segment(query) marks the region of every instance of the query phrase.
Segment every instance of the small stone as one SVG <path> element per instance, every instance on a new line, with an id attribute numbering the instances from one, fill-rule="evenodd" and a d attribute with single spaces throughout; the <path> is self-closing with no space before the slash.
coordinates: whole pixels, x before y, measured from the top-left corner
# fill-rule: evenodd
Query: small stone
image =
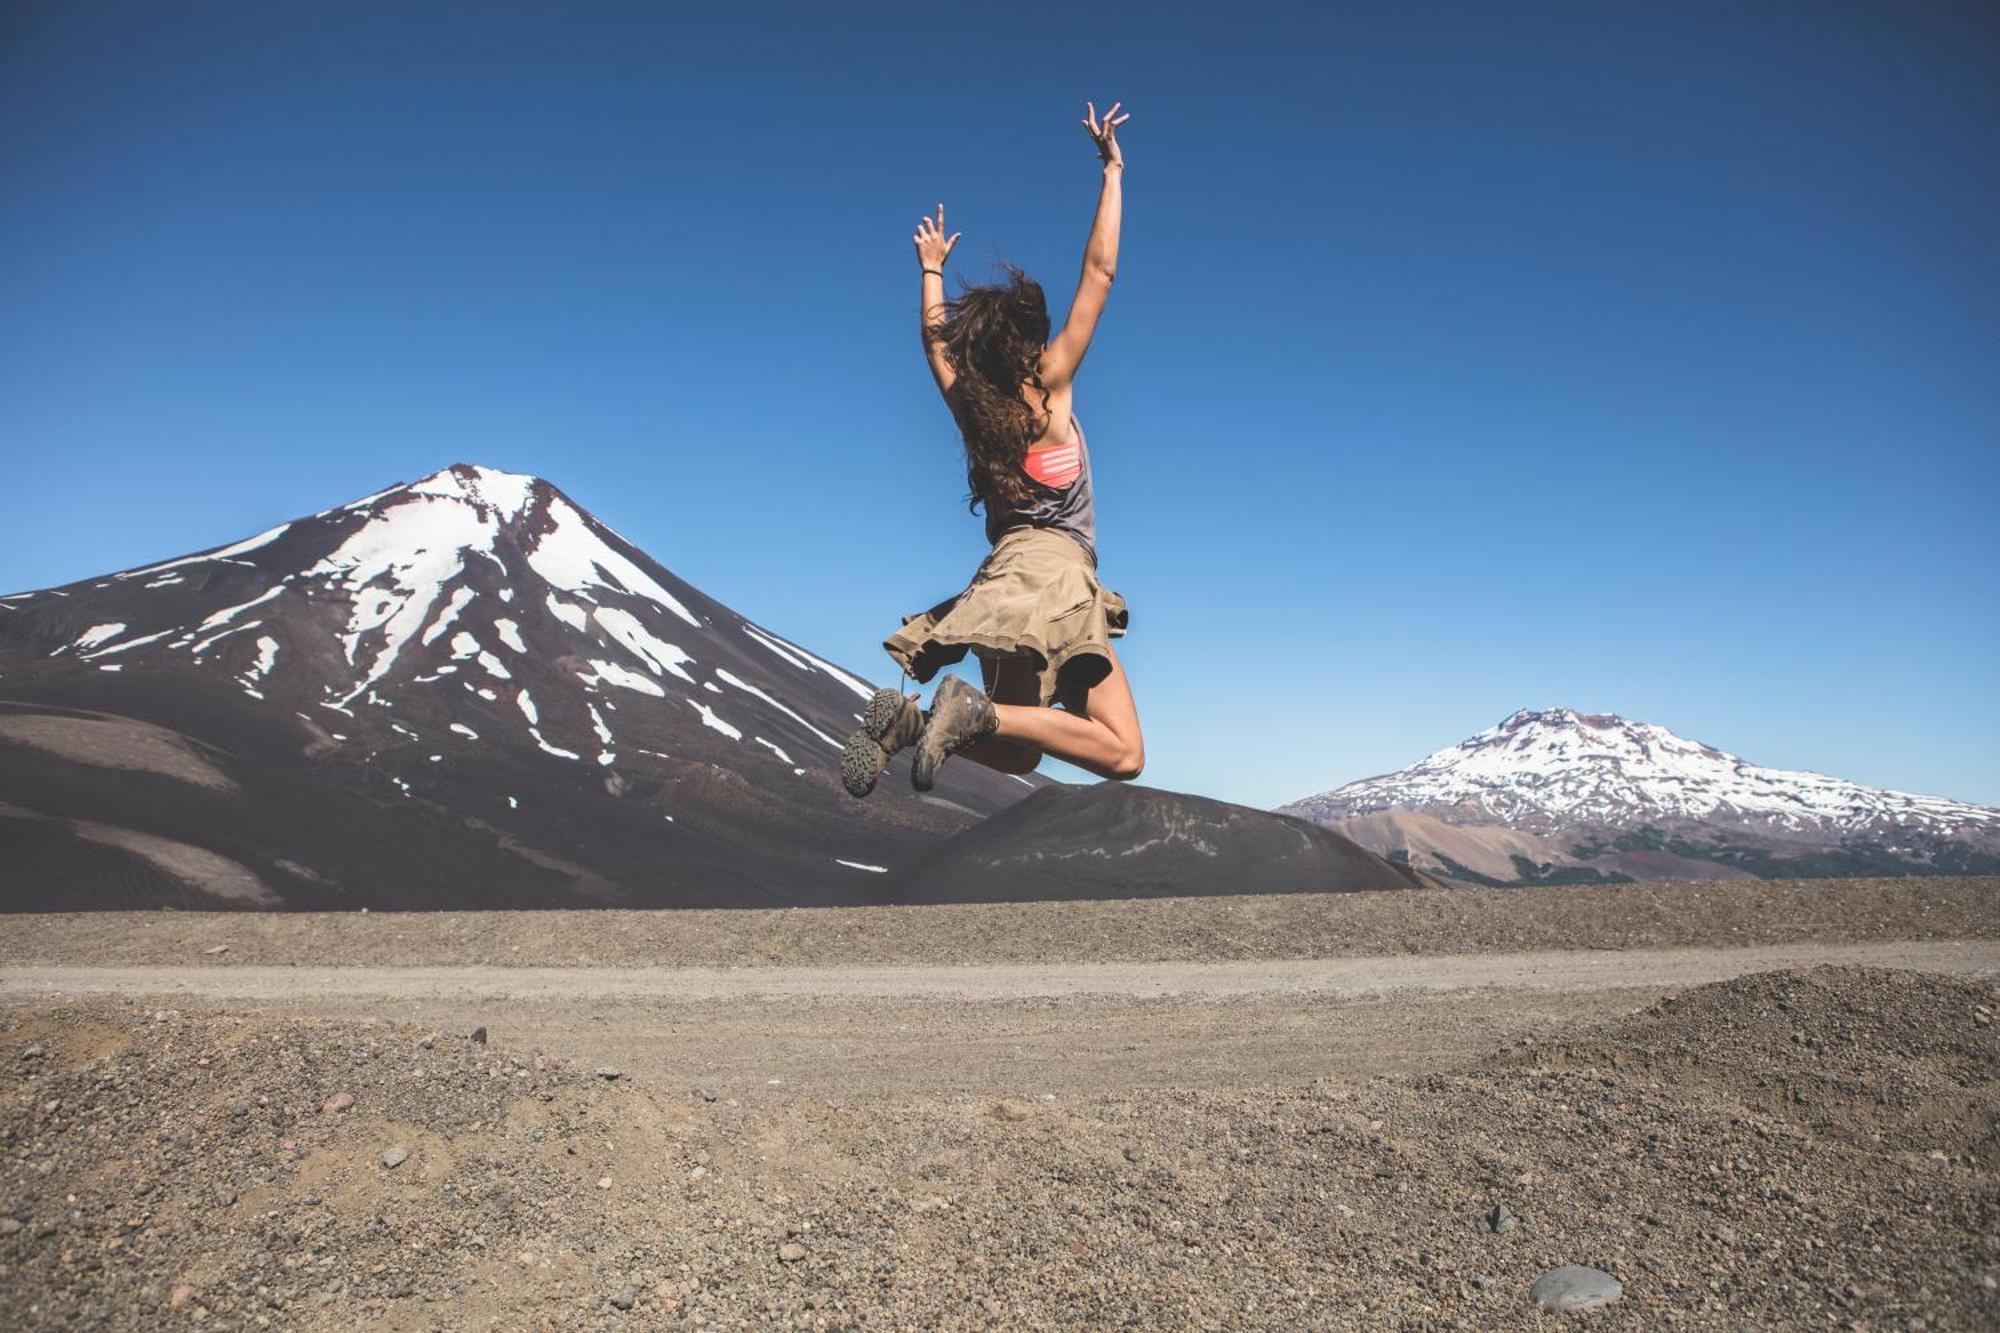
<path id="1" fill-rule="evenodd" d="M 1018 1100 L 1011 1099 L 998 1102 L 992 1109 L 992 1113 L 995 1118 L 1007 1122 L 1021 1122 L 1029 1118 L 1034 1113 L 1032 1105 Z"/>
<path id="2" fill-rule="evenodd" d="M 601 1190 L 608 1190 L 612 1188 L 613 1180 L 611 1176 L 602 1176 L 596 1182 L 596 1187 Z"/>
<path id="3" fill-rule="evenodd" d="M 798 1262 L 806 1257 L 807 1251 L 805 1246 L 795 1241 L 784 1243 L 779 1249 L 778 1256 L 781 1262 L 790 1263 Z"/>
<path id="4" fill-rule="evenodd" d="M 1485 1222 L 1489 1230 L 1496 1234 L 1504 1234 L 1515 1229 L 1520 1223 L 1519 1217 L 1506 1207 L 1505 1203 L 1496 1203 L 1486 1215 Z"/>
<path id="5" fill-rule="evenodd" d="M 426 1034 L 417 1040 L 417 1046 L 422 1049 L 432 1049 L 435 1044 L 435 1034 Z"/>
<path id="6" fill-rule="evenodd" d="M 178 1310 L 184 1309 L 194 1301 L 198 1290 L 191 1284 L 181 1283 L 171 1287 L 168 1297 L 169 1309 Z"/>
<path id="7" fill-rule="evenodd" d="M 1128 1146 L 1123 1149 L 1123 1157 L 1127 1162 L 1136 1164 L 1142 1162 L 1144 1158 L 1144 1151 L 1138 1146 Z"/>
<path id="8" fill-rule="evenodd" d="M 697 1094 L 705 1103 L 714 1103 L 717 1099 L 717 1094 L 710 1090 L 704 1088 L 695 1090 Z"/>
<path id="9" fill-rule="evenodd" d="M 353 1094 L 344 1091 L 335 1094 L 324 1103 L 321 1110 L 325 1114 L 335 1114 L 350 1109 L 355 1103 L 355 1098 Z"/>
<path id="10" fill-rule="evenodd" d="M 408 1149 L 400 1145 L 391 1148 L 383 1154 L 382 1163 L 385 1168 L 393 1169 L 399 1166 L 409 1158 L 410 1154 Z"/>
<path id="11" fill-rule="evenodd" d="M 1534 1282 L 1529 1293 L 1530 1300 L 1540 1308 L 1559 1311 L 1596 1309 L 1612 1304 L 1623 1296 L 1622 1284 L 1611 1274 L 1590 1267 L 1567 1265 L 1546 1272 Z"/>
<path id="12" fill-rule="evenodd" d="M 487 1030 L 485 1026 L 479 1026 L 470 1035 L 470 1040 L 479 1044 L 486 1044 L 488 1040 Z"/>
<path id="13" fill-rule="evenodd" d="M 638 1294 L 634 1286 L 628 1284 L 620 1287 L 609 1294 L 608 1301 L 613 1307 L 622 1311 L 632 1309 L 637 1302 Z"/>
<path id="14" fill-rule="evenodd" d="M 621 1077 L 621 1071 L 615 1067 L 609 1066 L 602 1066 L 595 1070 L 596 1076 L 607 1081 L 615 1081 Z"/>
<path id="15" fill-rule="evenodd" d="M 0 1236 L 6 1236 L 11 1235 L 21 1230 L 23 1225 L 18 1219 L 11 1217 L 0 1217 Z"/>
<path id="16" fill-rule="evenodd" d="M 42 1058 L 45 1054 L 44 1049 L 40 1044 L 27 1046 L 19 1055 L 20 1060 L 30 1060 Z"/>
<path id="17" fill-rule="evenodd" d="M 202 951 L 205 955 L 213 956 L 222 954 L 229 951 L 230 946 L 226 943 L 217 945 L 207 948 Z"/>

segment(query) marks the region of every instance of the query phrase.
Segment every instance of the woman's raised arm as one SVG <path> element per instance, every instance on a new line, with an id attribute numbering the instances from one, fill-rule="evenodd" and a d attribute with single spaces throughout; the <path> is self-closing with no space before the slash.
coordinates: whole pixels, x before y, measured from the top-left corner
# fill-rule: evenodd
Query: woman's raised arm
<path id="1" fill-rule="evenodd" d="M 920 218 L 917 232 L 913 238 L 922 269 L 921 284 L 920 330 L 927 359 L 941 393 L 949 390 L 956 376 L 942 348 L 930 339 L 928 329 L 945 317 L 945 297 L 942 271 L 944 262 L 962 233 L 954 233 L 947 239 L 943 234 L 944 206 L 940 202 L 935 222 L 929 217 Z"/>
<path id="2" fill-rule="evenodd" d="M 1081 274 L 1066 323 L 1043 354 L 1040 370 L 1043 382 L 1052 388 L 1072 380 L 1090 344 L 1116 273 L 1122 215 L 1122 152 L 1116 138 L 1116 128 L 1130 116 L 1117 114 L 1122 103 L 1114 103 L 1099 123 L 1093 104 L 1087 102 L 1087 115 L 1082 121 L 1099 149 L 1103 176 L 1095 217 L 1085 249 Z"/>

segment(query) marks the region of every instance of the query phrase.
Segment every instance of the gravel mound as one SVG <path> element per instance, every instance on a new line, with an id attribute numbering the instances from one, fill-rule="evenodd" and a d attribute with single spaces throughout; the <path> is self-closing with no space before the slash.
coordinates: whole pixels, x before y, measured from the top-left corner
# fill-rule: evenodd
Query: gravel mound
<path id="1" fill-rule="evenodd" d="M 1622 1285 L 1620 1300 L 1589 1315 L 1598 1328 L 1793 1326 L 1989 1328 L 2000 1322 L 2000 1194 L 1985 1134 L 2000 1115 L 2000 1052 L 1978 1013 L 1995 1008 L 1993 987 L 1914 974 L 1820 969 L 1702 987 L 1629 1019 L 1502 1054 L 1465 1073 L 1259 1086 L 1251 1069 L 1239 1085 L 1072 1099 L 1030 1087 L 915 1099 L 737 1099 L 602 1075 L 532 1051 L 416 1028 L 146 1008 L 116 1001 L 0 1010 L 0 1319 L 5 1327 L 394 1329 L 523 1328 L 1322 1328 L 1538 1326 L 1530 1288 L 1553 1269 L 1588 1266 Z M 1911 1112 L 1927 1097 L 1955 1098 L 1956 1118 Z M 1886 1103 L 1897 1118 L 1878 1140 L 1859 1128 Z"/>
<path id="2" fill-rule="evenodd" d="M 2000 1031 L 1994 1024 L 2000 993 L 1992 983 L 1878 969 L 1825 966 L 1759 974 L 1690 989 L 1591 1036 L 1536 1053 L 1514 1053 L 1511 1061 L 1570 1064 L 1644 1073 L 1730 1099 L 1811 1133 L 1902 1152 L 1942 1152 L 1990 1171 L 2000 1168 L 2000 1122 L 1980 1111 L 1991 1106 L 2000 1069 Z"/>

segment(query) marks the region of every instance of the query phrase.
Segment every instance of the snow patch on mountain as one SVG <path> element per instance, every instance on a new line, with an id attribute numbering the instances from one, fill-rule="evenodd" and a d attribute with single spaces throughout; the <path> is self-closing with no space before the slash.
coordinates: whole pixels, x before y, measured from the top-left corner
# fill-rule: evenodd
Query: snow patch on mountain
<path id="1" fill-rule="evenodd" d="M 1322 821 L 1387 811 L 1451 812 L 1456 823 L 1475 820 L 1535 831 L 1595 827 L 1614 829 L 1683 822 L 1760 827 L 1804 835 L 1856 833 L 1889 825 L 1946 833 L 1970 828 L 2000 832 L 2000 810 L 1942 798 L 1874 788 L 1816 773 L 1763 767 L 1711 746 L 1686 739 L 1660 726 L 1559 708 L 1519 711 L 1502 722 L 1396 773 L 1364 779 L 1284 808 Z"/>
<path id="2" fill-rule="evenodd" d="M 666 608 L 690 625 L 701 629 L 701 623 L 680 601 L 636 565 L 592 534 L 584 519 L 569 505 L 556 497 L 550 501 L 547 512 L 552 528 L 541 536 L 527 557 L 530 567 L 553 587 L 575 593 L 585 593 L 593 587 L 629 592 L 644 597 Z"/>

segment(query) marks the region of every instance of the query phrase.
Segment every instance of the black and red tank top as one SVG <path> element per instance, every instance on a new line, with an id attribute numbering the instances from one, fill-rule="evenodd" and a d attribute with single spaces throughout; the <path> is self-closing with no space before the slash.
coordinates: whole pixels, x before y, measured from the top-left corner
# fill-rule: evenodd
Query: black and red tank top
<path id="1" fill-rule="evenodd" d="M 1075 414 L 1071 412 L 1072 441 L 1028 454 L 1023 465 L 1031 483 L 1032 499 L 1014 507 L 988 505 L 985 536 L 993 543 L 1006 531 L 1024 526 L 1060 530 L 1080 544 L 1095 565 L 1094 497 L 1087 444 Z"/>

